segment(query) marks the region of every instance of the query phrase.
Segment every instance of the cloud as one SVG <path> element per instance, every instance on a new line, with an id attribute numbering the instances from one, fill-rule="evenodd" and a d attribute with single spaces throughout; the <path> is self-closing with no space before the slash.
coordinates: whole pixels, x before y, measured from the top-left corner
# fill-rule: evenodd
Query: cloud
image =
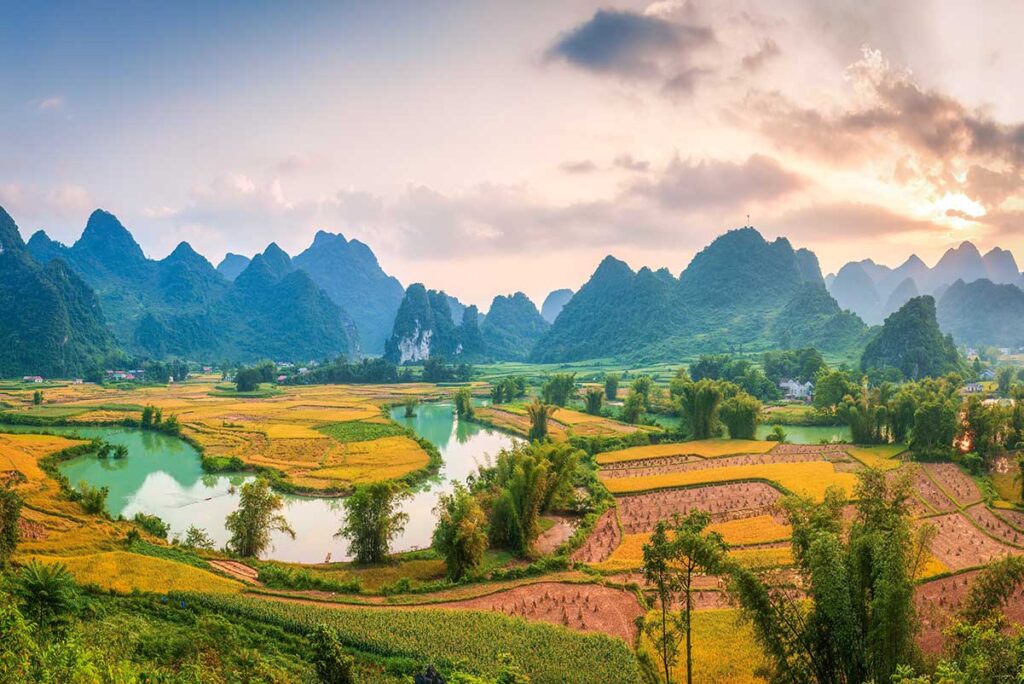
<path id="1" fill-rule="evenodd" d="M 613 166 L 620 169 L 636 172 L 645 172 L 649 170 L 650 164 L 648 161 L 635 159 L 631 154 L 619 154 L 613 161 Z"/>
<path id="2" fill-rule="evenodd" d="M 656 179 L 639 181 L 631 187 L 634 194 L 654 199 L 662 207 L 675 210 L 697 211 L 702 209 L 729 206 L 740 207 L 749 202 L 767 202 L 804 188 L 808 182 L 800 176 L 782 167 L 776 159 L 755 153 L 742 163 L 716 160 L 704 160 L 696 162 L 674 158 Z"/>
<path id="3" fill-rule="evenodd" d="M 562 163 L 559 168 L 564 172 L 568 174 L 589 174 L 595 172 L 597 168 L 596 164 L 590 160 L 581 160 Z"/>
<path id="4" fill-rule="evenodd" d="M 36 104 L 36 108 L 40 111 L 45 112 L 63 110 L 66 104 L 65 98 L 60 96 L 52 96 L 39 100 Z"/>
<path id="5" fill-rule="evenodd" d="M 560 60 L 581 69 L 600 74 L 610 74 L 629 79 L 671 79 L 679 76 L 692 53 L 714 41 L 714 34 L 709 27 L 673 22 L 655 15 L 645 15 L 627 11 L 599 10 L 589 20 L 560 35 L 545 53 L 549 61 Z"/>
<path id="6" fill-rule="evenodd" d="M 768 220 L 766 224 L 781 234 L 796 238 L 838 241 L 853 238 L 878 238 L 916 231 L 948 232 L 948 227 L 940 226 L 929 221 L 916 219 L 899 214 L 880 206 L 858 202 L 836 202 L 832 203 L 814 203 L 784 213 Z"/>
<path id="7" fill-rule="evenodd" d="M 776 42 L 772 38 L 768 38 L 761 42 L 760 46 L 755 52 L 745 55 L 741 61 L 741 65 L 744 70 L 751 73 L 759 71 L 766 63 L 774 59 L 780 55 L 781 51 Z"/>

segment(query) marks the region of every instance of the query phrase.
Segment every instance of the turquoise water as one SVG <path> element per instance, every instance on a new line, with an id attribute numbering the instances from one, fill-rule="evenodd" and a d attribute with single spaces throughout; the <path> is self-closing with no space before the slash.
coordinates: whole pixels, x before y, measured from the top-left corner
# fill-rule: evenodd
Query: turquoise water
<path id="1" fill-rule="evenodd" d="M 129 448 L 127 459 L 100 459 L 88 455 L 64 462 L 59 468 L 74 486 L 83 481 L 109 490 L 107 505 L 110 514 L 130 517 L 140 512 L 158 516 L 171 526 L 171 536 L 184 533 L 191 524 L 206 529 L 219 547 L 229 539 L 223 519 L 237 507 L 240 485 L 253 478 L 243 474 L 204 474 L 197 451 L 183 440 L 161 434 L 121 427 L 53 427 L 46 430 L 60 434 L 77 434 L 85 438 L 97 437 Z M 511 445 L 514 438 L 496 430 L 457 420 L 449 402 L 418 405 L 416 417 L 406 419 L 402 406 L 393 410 L 391 416 L 437 446 L 443 461 L 439 476 L 426 484 L 402 506 L 410 518 L 404 532 L 392 545 L 395 552 L 428 547 L 436 518 L 433 513 L 439 493 L 450 491 L 452 480 L 462 480 L 501 449 Z M 285 516 L 297 534 L 295 540 L 279 532 L 273 536 L 274 548 L 267 557 L 292 562 L 323 562 L 329 553 L 333 561 L 348 559 L 346 541 L 333 538 L 344 517 L 340 499 L 285 496 Z M 25 426 L 1 426 L 2 431 L 10 432 L 39 430 Z"/>
<path id="2" fill-rule="evenodd" d="M 785 432 L 789 442 L 795 444 L 820 444 L 822 440 L 848 442 L 852 439 L 849 426 L 799 426 L 783 425 L 782 428 Z M 758 439 L 763 439 L 772 432 L 774 426 L 763 424 L 758 426 L 756 435 Z"/>

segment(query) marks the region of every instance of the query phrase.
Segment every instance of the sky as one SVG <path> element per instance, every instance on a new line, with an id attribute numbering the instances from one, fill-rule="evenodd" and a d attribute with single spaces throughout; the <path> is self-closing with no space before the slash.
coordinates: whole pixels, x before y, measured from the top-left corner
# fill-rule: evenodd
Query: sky
<path id="1" fill-rule="evenodd" d="M 930 264 L 963 239 L 1024 254 L 1024 100 L 1019 93 L 1024 3 L 945 0 L 670 0 L 600 3 L 577 0 L 306 2 L 0 2 L 0 200 L 26 237 L 39 228 L 65 243 L 75 242 L 94 208 L 116 213 L 152 258 L 163 258 L 184 240 L 216 264 L 228 251 L 252 256 L 273 240 L 294 256 L 322 229 L 367 242 L 385 269 L 405 283 L 422 282 L 486 309 L 492 296 L 522 290 L 538 303 L 555 287 L 579 288 L 605 254 L 678 274 L 717 234 L 748 224 L 817 252 L 825 273 L 865 256 L 894 267 L 914 252 Z"/>

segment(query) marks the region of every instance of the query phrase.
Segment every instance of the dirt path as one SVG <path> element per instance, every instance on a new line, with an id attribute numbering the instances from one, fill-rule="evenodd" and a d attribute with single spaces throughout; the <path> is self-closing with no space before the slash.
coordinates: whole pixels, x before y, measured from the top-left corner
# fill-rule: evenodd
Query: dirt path
<path id="1" fill-rule="evenodd" d="M 247 584 L 257 586 L 262 586 L 262 584 L 258 579 L 258 571 L 240 562 L 229 560 L 208 560 L 209 564 L 215 569 L 220 571 Z"/>
<path id="2" fill-rule="evenodd" d="M 577 519 L 564 516 L 544 516 L 553 520 L 554 524 L 547 530 L 540 534 L 534 544 L 534 550 L 543 556 L 552 553 L 571 537 L 576 527 Z"/>

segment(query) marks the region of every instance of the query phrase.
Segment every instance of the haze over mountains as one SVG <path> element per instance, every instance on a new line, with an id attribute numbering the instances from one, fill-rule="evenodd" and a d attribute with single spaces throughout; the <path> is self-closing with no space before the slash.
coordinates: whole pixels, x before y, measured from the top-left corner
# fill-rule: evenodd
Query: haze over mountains
<path id="1" fill-rule="evenodd" d="M 983 279 L 995 284 L 1013 285 L 1019 288 L 1024 285 L 1024 280 L 1012 253 L 997 247 L 983 255 L 972 242 L 964 242 L 957 247 L 949 249 L 931 269 L 916 254 L 894 269 L 877 264 L 871 259 L 847 263 L 834 275 L 827 279 L 829 290 L 840 306 L 856 313 L 869 324 L 877 324 L 911 298 L 920 294 L 931 294 L 939 301 L 940 321 L 943 296 L 951 286 L 959 280 L 969 284 Z"/>
<path id="2" fill-rule="evenodd" d="M 112 214 L 98 210 L 91 215 L 80 239 L 67 247 L 39 231 L 25 244 L 5 212 L 2 256 L 9 264 L 1 284 L 6 303 L 3 332 L 11 342 L 0 359 L 0 369 L 7 373 L 80 373 L 120 349 L 141 357 L 246 362 L 262 358 L 299 361 L 344 356 L 381 355 L 398 364 L 439 356 L 465 362 L 512 361 L 561 362 L 611 357 L 641 361 L 667 361 L 706 352 L 749 351 L 812 345 L 825 352 L 854 355 L 879 333 L 873 327 L 920 295 L 934 294 L 939 325 L 960 344 L 1008 346 L 1024 345 L 1024 281 L 1011 253 L 997 248 L 983 255 L 969 242 L 951 250 L 931 269 L 915 256 L 893 269 L 869 259 L 846 264 L 836 275 L 823 279 L 816 255 L 781 238 L 769 242 L 750 226 L 727 232 L 695 256 L 677 278 L 668 269 L 635 271 L 613 256 L 606 257 L 579 291 L 557 290 L 549 294 L 540 310 L 522 291 L 494 298 L 486 314 L 420 282 L 406 287 L 381 268 L 369 245 L 320 230 L 309 247 L 293 258 L 273 243 L 252 258 L 229 253 L 216 268 L 184 242 L 163 260 L 148 259 L 130 233 Z M 47 340 L 39 353 L 12 351 L 25 334 Z"/>

